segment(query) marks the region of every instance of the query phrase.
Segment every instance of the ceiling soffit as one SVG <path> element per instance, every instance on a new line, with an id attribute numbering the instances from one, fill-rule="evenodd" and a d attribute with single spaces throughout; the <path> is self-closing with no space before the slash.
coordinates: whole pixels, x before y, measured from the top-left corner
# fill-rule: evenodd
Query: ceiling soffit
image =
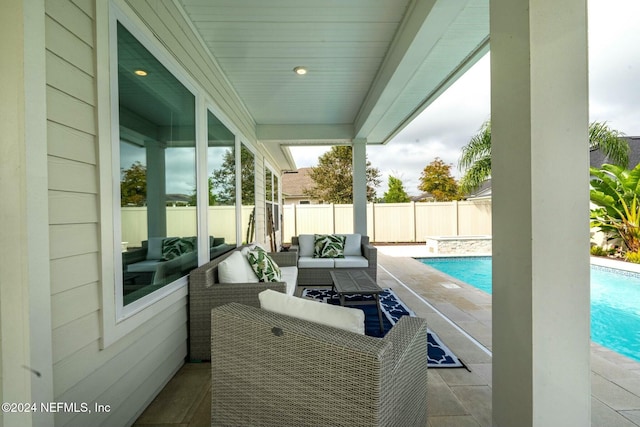
<path id="1" fill-rule="evenodd" d="M 286 144 L 344 143 L 357 138 L 373 143 L 385 143 L 409 121 L 428 105 L 488 50 L 489 18 L 489 0 L 326 0 L 322 2 L 302 0 L 178 0 L 201 37 L 256 122 L 258 139 Z M 309 73 L 300 77 L 293 72 L 295 66 L 308 66 Z"/>

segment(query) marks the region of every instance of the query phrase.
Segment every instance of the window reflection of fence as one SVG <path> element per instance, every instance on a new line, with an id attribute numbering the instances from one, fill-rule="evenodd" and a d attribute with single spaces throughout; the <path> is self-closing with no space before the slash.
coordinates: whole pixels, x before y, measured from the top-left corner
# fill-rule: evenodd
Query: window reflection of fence
<path id="1" fill-rule="evenodd" d="M 142 241 L 147 239 L 147 207 L 122 207 L 121 211 L 122 231 L 122 241 L 127 243 L 127 247 L 139 247 Z M 226 243 L 234 244 L 236 240 L 236 227 L 235 206 L 210 206 L 208 212 L 209 235 L 216 237 L 224 237 Z M 180 237 L 195 236 L 197 232 L 197 219 L 195 207 L 166 207 L 167 223 L 166 235 L 170 237 Z M 242 231 L 247 229 L 249 216 L 254 206 L 243 206 L 243 219 L 246 223 L 242 225 Z"/>
<path id="2" fill-rule="evenodd" d="M 448 236 L 491 235 L 491 200 L 478 201 L 378 204 L 367 204 L 367 216 L 368 234 L 373 242 L 423 242 L 426 236 Z M 310 233 L 353 233 L 353 205 L 341 205 L 327 204 L 325 205 L 283 205 L 283 242 L 288 243 L 293 235 Z"/>
<path id="3" fill-rule="evenodd" d="M 478 201 L 383 204 L 368 204 L 367 209 L 368 234 L 373 242 L 424 242 L 426 236 L 454 236 L 491 235 L 491 202 L 486 200 Z M 327 205 L 282 205 L 282 235 L 284 243 L 289 243 L 292 236 L 309 233 L 353 233 L 353 205 Z M 122 239 L 130 247 L 140 246 L 140 242 L 147 239 L 147 213 L 145 207 L 126 207 L 121 209 L 122 215 Z M 211 206 L 209 210 L 209 234 L 216 237 L 224 237 L 226 243 L 236 243 L 235 225 L 235 206 Z M 167 236 L 195 236 L 197 231 L 195 207 L 167 207 Z M 243 223 L 241 229 L 244 234 L 248 226 L 247 221 L 254 206 L 243 206 Z"/>

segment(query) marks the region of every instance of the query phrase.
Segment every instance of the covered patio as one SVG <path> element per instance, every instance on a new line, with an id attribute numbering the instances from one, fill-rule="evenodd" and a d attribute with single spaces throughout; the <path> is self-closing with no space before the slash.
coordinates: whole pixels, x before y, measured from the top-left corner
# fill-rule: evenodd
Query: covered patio
<path id="1" fill-rule="evenodd" d="M 379 246 L 379 286 L 391 288 L 418 316 L 428 319 L 428 324 L 465 363 L 470 368 L 434 369 L 429 370 L 428 427 L 454 426 L 459 427 L 492 426 L 492 335 L 491 296 L 441 273 L 411 258 L 426 253 L 423 246 Z M 640 425 L 640 364 L 593 343 L 591 349 L 591 380 L 592 426 L 622 427 Z M 211 403 L 209 369 L 209 363 L 187 363 L 133 425 L 140 427 L 159 424 L 171 426 L 199 426 L 208 425 Z M 460 288 L 445 286 L 455 282 Z"/>
<path id="2" fill-rule="evenodd" d="M 3 53 L 0 106 L 2 143 L 0 187 L 3 198 L 2 242 L 11 249 L 0 260 L 0 314 L 2 399 L 6 402 L 94 402 L 110 408 L 109 413 L 4 413 L 3 425 L 130 425 L 183 365 L 187 346 L 187 279 L 182 269 L 131 304 L 123 298 L 124 278 L 121 182 L 123 147 L 135 149 L 147 156 L 153 192 L 144 203 L 159 212 L 145 237 L 168 237 L 166 212 L 168 149 L 183 149 L 191 158 L 191 177 L 182 191 L 193 194 L 198 209 L 189 212 L 195 226 L 179 236 L 191 238 L 193 266 L 208 262 L 215 221 L 208 221 L 208 150 L 213 140 L 235 150 L 235 174 L 230 193 L 234 196 L 232 245 L 243 242 L 245 217 L 242 212 L 241 153 L 247 152 L 256 177 L 251 190 L 255 241 L 268 242 L 268 213 L 276 211 L 279 197 L 274 185 L 282 171 L 296 169 L 288 146 L 345 144 L 353 147 L 354 195 L 353 232 L 367 234 L 365 165 L 367 146 L 387 143 L 483 55 L 491 43 L 493 162 L 493 284 L 492 325 L 477 338 L 492 350 L 492 371 L 481 367 L 478 420 L 498 426 L 587 426 L 600 410 L 591 400 L 589 306 L 587 10 L 586 1 L 468 0 L 339 0 L 320 3 L 307 0 L 55 0 L 9 0 L 0 16 L 0 47 Z M 132 68 L 133 51 L 155 66 L 151 73 Z M 437 301 L 417 277 L 414 291 Z M 414 309 L 430 318 L 435 330 L 440 322 L 423 308 Z M 137 89 L 153 92 L 152 100 L 140 100 Z"/>

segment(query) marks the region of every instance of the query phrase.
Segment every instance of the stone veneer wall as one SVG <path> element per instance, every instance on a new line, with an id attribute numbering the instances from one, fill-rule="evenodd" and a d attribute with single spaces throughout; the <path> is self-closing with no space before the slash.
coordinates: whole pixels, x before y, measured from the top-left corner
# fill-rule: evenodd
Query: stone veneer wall
<path id="1" fill-rule="evenodd" d="M 454 254 L 458 255 L 471 254 L 477 254 L 481 253 L 486 254 L 490 254 L 492 250 L 492 241 L 491 237 L 477 236 L 479 237 L 467 237 L 449 238 L 427 237 L 426 240 L 426 245 L 429 253 L 438 254 Z"/>

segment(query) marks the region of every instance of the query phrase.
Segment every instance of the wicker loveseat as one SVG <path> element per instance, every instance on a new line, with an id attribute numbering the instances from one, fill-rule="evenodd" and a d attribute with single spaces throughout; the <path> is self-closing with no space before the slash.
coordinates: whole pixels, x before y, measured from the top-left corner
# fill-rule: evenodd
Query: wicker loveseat
<path id="1" fill-rule="evenodd" d="M 211 313 L 212 330 L 211 345 L 212 373 L 212 426 L 400 426 L 427 426 L 427 343 L 426 320 L 414 317 L 403 317 L 384 338 L 374 338 L 343 330 L 240 304 L 233 303 L 214 308 Z"/>
<path id="2" fill-rule="evenodd" d="M 189 275 L 189 356 L 190 360 L 209 360 L 211 356 L 210 348 L 211 338 L 211 309 L 230 302 L 236 302 L 256 307 L 260 306 L 258 294 L 266 289 L 271 289 L 285 293 L 296 286 L 297 269 L 293 269 L 293 277 L 289 279 L 295 281 L 289 286 L 284 282 L 220 283 L 218 271 L 219 264 L 237 252 L 243 249 L 246 245 L 237 248 L 191 271 Z M 296 253 L 279 252 L 269 254 L 280 267 L 296 267 Z"/>
<path id="3" fill-rule="evenodd" d="M 364 270 L 375 282 L 377 279 L 377 248 L 369 244 L 369 237 L 358 234 L 343 234 L 346 238 L 344 258 L 329 259 L 313 257 L 313 248 L 314 234 L 302 234 L 292 237 L 292 244 L 290 250 L 296 252 L 298 256 L 298 285 L 328 285 L 332 284 L 330 273 L 331 269 L 358 270 Z"/>

